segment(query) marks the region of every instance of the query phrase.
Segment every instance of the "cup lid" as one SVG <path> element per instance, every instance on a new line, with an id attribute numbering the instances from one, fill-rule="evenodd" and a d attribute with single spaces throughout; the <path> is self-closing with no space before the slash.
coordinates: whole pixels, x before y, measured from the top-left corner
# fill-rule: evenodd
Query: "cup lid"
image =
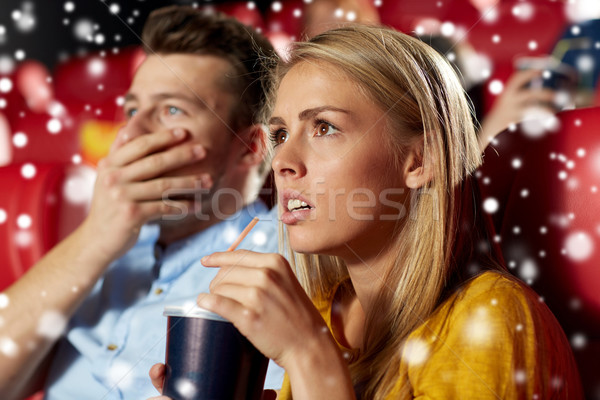
<path id="1" fill-rule="evenodd" d="M 190 307 L 180 306 L 166 306 L 163 311 L 163 315 L 169 317 L 177 317 L 200 318 L 213 320 L 217 321 L 228 322 L 231 322 L 217 314 L 205 309 L 201 308 L 197 306 Z"/>

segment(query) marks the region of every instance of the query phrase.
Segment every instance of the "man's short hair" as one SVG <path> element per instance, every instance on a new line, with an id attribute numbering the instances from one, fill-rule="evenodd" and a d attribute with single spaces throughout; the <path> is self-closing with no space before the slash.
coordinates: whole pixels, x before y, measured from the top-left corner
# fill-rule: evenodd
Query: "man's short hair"
<path id="1" fill-rule="evenodd" d="M 221 57 L 229 61 L 232 66 L 232 74 L 227 76 L 225 89 L 233 93 L 237 98 L 230 117 L 230 122 L 235 130 L 242 129 L 256 123 L 262 123 L 267 90 L 271 79 L 267 60 L 273 58 L 274 48 L 265 37 L 231 17 L 218 12 L 202 10 L 187 6 L 170 6 L 156 10 L 150 14 L 143 29 L 142 38 L 144 49 L 147 54 L 186 54 L 207 55 Z"/>

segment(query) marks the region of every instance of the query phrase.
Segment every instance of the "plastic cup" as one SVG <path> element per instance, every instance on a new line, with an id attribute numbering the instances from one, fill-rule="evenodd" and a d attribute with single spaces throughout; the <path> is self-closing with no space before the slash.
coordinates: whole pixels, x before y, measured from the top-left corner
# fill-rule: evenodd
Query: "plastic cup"
<path id="1" fill-rule="evenodd" d="M 261 399 L 268 362 L 267 358 L 254 347 L 230 322 L 216 314 L 196 307 L 191 311 L 178 307 L 166 307 L 163 314 L 168 317 L 167 329 L 166 366 L 163 394 L 174 400 L 257 400 Z"/>

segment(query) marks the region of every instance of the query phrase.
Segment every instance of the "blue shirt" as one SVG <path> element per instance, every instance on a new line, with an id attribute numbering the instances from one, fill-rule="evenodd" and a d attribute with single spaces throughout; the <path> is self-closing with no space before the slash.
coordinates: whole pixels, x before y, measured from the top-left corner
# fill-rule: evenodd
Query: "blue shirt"
<path id="1" fill-rule="evenodd" d="M 262 219 L 238 247 L 259 252 L 277 252 L 277 219 L 275 211 L 269 213 L 264 203 L 255 202 L 232 217 L 192 236 L 170 245 L 163 250 L 156 244 L 160 231 L 157 225 L 143 226 L 137 244 L 124 256 L 111 265 L 71 320 L 66 335 L 61 341 L 51 367 L 45 390 L 47 400 L 83 399 L 142 399 L 158 395 L 149 378 L 148 373 L 152 365 L 165 360 L 167 319 L 163 315 L 164 306 L 193 304 L 198 294 L 209 291 L 209 284 L 219 269 L 202 267 L 200 258 L 216 251 L 225 251 L 254 216 L 258 215 Z M 266 388 L 280 388 L 284 371 L 271 361 L 265 384 Z"/>

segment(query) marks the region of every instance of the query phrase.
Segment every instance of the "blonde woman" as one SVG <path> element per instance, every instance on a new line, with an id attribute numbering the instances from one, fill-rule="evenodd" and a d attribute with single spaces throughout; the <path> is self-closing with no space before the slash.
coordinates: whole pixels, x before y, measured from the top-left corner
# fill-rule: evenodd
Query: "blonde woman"
<path id="1" fill-rule="evenodd" d="M 453 70 L 432 48 L 406 35 L 382 28 L 355 26 L 332 30 L 294 47 L 289 62 L 281 64 L 268 126 L 274 146 L 273 166 L 290 262 L 281 256 L 243 251 L 213 254 L 201 260 L 206 267 L 221 267 L 209 294 L 200 294 L 197 304 L 232 321 L 255 346 L 286 369 L 286 379 L 278 399 L 477 399 L 516 399 L 581 398 L 577 370 L 565 337 L 551 313 L 530 289 L 505 272 L 493 259 L 478 210 L 477 192 L 468 178 L 481 162 L 478 144 L 464 92 Z M 156 386 L 160 388 L 164 367 L 158 364 L 150 372 Z"/>

